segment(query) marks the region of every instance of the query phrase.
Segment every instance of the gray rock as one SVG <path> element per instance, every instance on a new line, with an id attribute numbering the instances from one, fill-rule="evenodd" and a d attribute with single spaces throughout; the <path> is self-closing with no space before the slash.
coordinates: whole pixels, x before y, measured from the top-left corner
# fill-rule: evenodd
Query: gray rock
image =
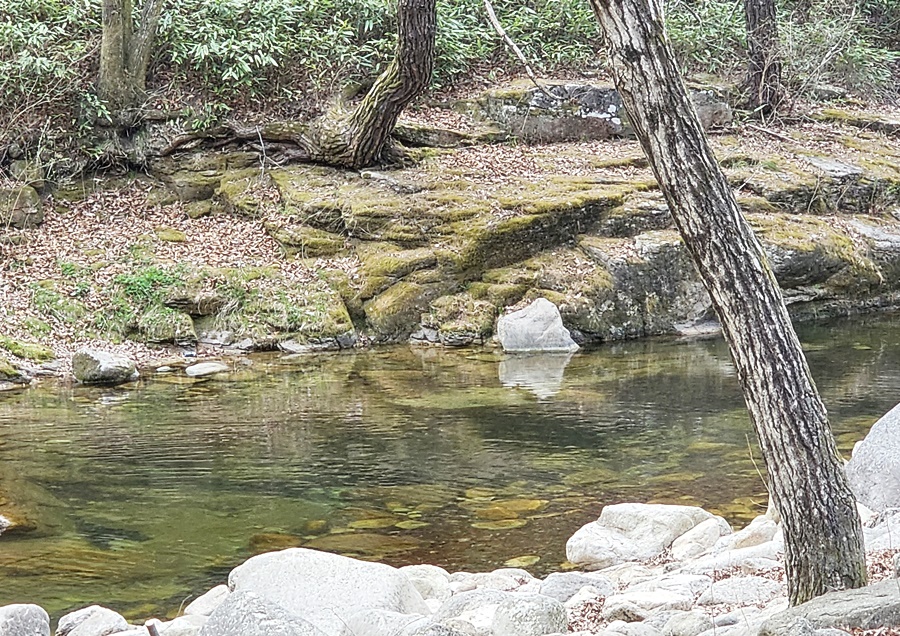
<path id="1" fill-rule="evenodd" d="M 423 564 L 400 567 L 400 570 L 411 582 L 423 599 L 436 599 L 442 602 L 451 596 L 450 581 L 450 575 L 442 568 L 432 565 Z"/>
<path id="2" fill-rule="evenodd" d="M 879 512 L 887 508 L 900 507 L 900 403 L 875 423 L 864 439 L 855 446 L 851 459 L 846 466 L 846 472 L 851 489 L 858 500 L 872 510 Z"/>
<path id="3" fill-rule="evenodd" d="M 816 629 L 831 628 L 841 628 L 848 629 L 859 628 L 867 630 L 900 624 L 900 587 L 895 580 L 886 580 L 863 588 L 829 593 L 770 617 L 762 625 L 759 636 L 794 636 L 789 630 L 796 619 L 800 618 L 805 619 Z"/>
<path id="4" fill-rule="evenodd" d="M 572 353 L 541 353 L 526 355 L 513 355 L 502 360 L 499 365 L 499 378 L 502 385 L 506 387 L 521 387 L 527 389 L 540 399 L 547 399 L 555 395 L 561 389 L 565 369 L 572 357 Z"/>
<path id="5" fill-rule="evenodd" d="M 525 308 L 502 316 L 498 319 L 497 333 L 504 351 L 519 352 L 549 351 L 554 352 L 574 352 L 579 348 L 563 324 L 558 308 L 546 298 L 538 298 Z"/>
<path id="6" fill-rule="evenodd" d="M 369 609 L 352 614 L 345 621 L 340 636 L 359 636 L 364 634 L 368 636 L 399 636 L 414 632 L 428 625 L 428 619 L 422 615 L 404 614 L 385 610 Z"/>
<path id="7" fill-rule="evenodd" d="M 703 613 L 695 611 L 688 611 L 684 612 L 680 612 L 669 619 L 665 624 L 662 630 L 663 636 L 695 636 L 707 630 L 714 628 L 713 621 Z"/>
<path id="8" fill-rule="evenodd" d="M 189 366 L 185 369 L 185 373 L 190 377 L 203 377 L 230 371 L 230 367 L 224 363 L 218 362 L 203 362 Z"/>
<path id="9" fill-rule="evenodd" d="M 480 589 L 463 592 L 455 595 L 445 602 L 433 616 L 434 622 L 443 622 L 449 619 L 458 618 L 471 611 L 487 606 L 497 606 L 510 597 L 511 593 L 492 589 Z"/>
<path id="10" fill-rule="evenodd" d="M 205 624 L 209 620 L 207 616 L 193 615 L 183 615 L 163 624 L 159 630 L 160 636 L 197 636 Z"/>
<path id="11" fill-rule="evenodd" d="M 659 636 L 661 635 L 660 631 L 651 625 L 644 623 L 638 622 L 636 623 L 628 623 L 623 625 L 619 625 L 607 632 L 610 634 L 620 634 L 623 636 Z"/>
<path id="12" fill-rule="evenodd" d="M 35 189 L 29 186 L 13 188 L 0 188 L 0 227 L 11 227 L 19 229 L 33 228 L 40 224 L 44 217 L 41 199 Z"/>
<path id="13" fill-rule="evenodd" d="M 138 375 L 134 361 L 126 356 L 93 349 L 82 349 L 75 353 L 72 359 L 73 374 L 78 381 L 87 384 L 106 384 L 110 385 L 119 384 L 137 379 Z"/>
<path id="14" fill-rule="evenodd" d="M 731 605 L 754 605 L 767 603 L 778 596 L 784 594 L 784 586 L 777 581 L 757 576 L 737 576 L 717 581 L 702 594 L 697 601 L 697 605 L 711 605 L 725 603 Z"/>
<path id="15" fill-rule="evenodd" d="M 31 604 L 13 604 L 0 607 L 0 636 L 50 636 L 50 623 L 48 613 L 39 606 Z"/>
<path id="16" fill-rule="evenodd" d="M 598 577 L 589 576 L 576 572 L 566 572 L 564 573 L 552 573 L 543 580 L 539 589 L 539 593 L 564 603 L 570 599 L 585 586 L 591 586 L 597 589 L 602 598 L 613 594 L 614 590 L 613 586 L 608 580 Z"/>
<path id="17" fill-rule="evenodd" d="M 566 553 L 569 561 L 589 569 L 600 569 L 627 561 L 639 561 L 653 558 L 659 555 L 671 545 L 675 539 L 703 521 L 713 518 L 712 514 L 697 507 L 651 504 L 627 503 L 605 506 L 598 520 L 582 527 L 566 543 Z"/>
<path id="18" fill-rule="evenodd" d="M 240 591 L 230 594 L 226 600 L 212 612 L 209 619 L 200 631 L 198 636 L 327 636 L 327 634 L 305 619 L 286 610 L 278 605 L 251 592 Z"/>
<path id="19" fill-rule="evenodd" d="M 226 585 L 218 585 L 196 599 L 187 606 L 184 611 L 184 615 L 190 615 L 209 616 L 227 597 L 230 592 Z"/>
<path id="20" fill-rule="evenodd" d="M 115 611 L 95 605 L 69 613 L 61 618 L 55 631 L 56 636 L 106 636 L 128 630 L 129 625 L 126 619 Z"/>
<path id="21" fill-rule="evenodd" d="M 601 616 L 604 621 L 611 622 L 615 621 L 634 622 L 639 622 L 644 620 L 648 617 L 649 612 L 632 602 L 622 599 L 616 599 L 606 603 L 603 608 Z"/>
<path id="22" fill-rule="evenodd" d="M 492 632 L 493 636 L 542 636 L 549 633 L 564 631 L 567 627 L 568 620 L 565 608 L 561 602 L 555 599 L 537 594 L 517 594 L 500 603 L 495 613 Z"/>
<path id="23" fill-rule="evenodd" d="M 407 614 L 430 614 L 427 605 L 405 575 L 395 568 L 382 564 L 361 561 L 329 553 L 303 548 L 292 548 L 286 550 L 257 555 L 233 570 L 229 576 L 229 587 L 233 592 L 244 591 L 252 592 L 304 618 L 326 633 L 339 635 L 348 616 L 364 609 L 381 609 Z"/>
<path id="24" fill-rule="evenodd" d="M 699 524 L 677 538 L 671 546 L 672 557 L 678 560 L 684 560 L 697 557 L 713 547 L 721 537 L 731 534 L 732 530 L 729 524 L 723 518 L 716 516 Z"/>

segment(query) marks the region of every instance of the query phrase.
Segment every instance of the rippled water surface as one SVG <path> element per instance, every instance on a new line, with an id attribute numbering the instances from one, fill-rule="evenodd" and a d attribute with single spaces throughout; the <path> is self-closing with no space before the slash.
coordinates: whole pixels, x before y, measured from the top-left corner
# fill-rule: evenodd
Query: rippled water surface
<path id="1" fill-rule="evenodd" d="M 695 342 L 659 341 L 623 343 L 567 357 L 509 358 L 495 352 L 399 349 L 310 357 L 257 357 L 251 366 L 213 379 L 193 380 L 173 375 L 114 389 L 46 387 L 0 396 L 0 514 L 27 518 L 31 529 L 0 536 L 0 604 L 37 601 L 57 616 L 66 609 L 98 601 L 135 617 L 176 612 L 182 600 L 224 580 L 229 569 L 256 552 L 299 544 L 396 564 L 431 562 L 452 569 L 483 570 L 515 562 L 539 573 L 561 567 L 566 538 L 608 503 L 627 500 L 699 504 L 740 524 L 764 509 L 766 498 L 757 468 L 763 470 L 725 346 L 715 339 Z M 801 330 L 808 359 L 827 404 L 841 449 L 846 453 L 876 419 L 900 399 L 900 317 L 884 316 Z"/>

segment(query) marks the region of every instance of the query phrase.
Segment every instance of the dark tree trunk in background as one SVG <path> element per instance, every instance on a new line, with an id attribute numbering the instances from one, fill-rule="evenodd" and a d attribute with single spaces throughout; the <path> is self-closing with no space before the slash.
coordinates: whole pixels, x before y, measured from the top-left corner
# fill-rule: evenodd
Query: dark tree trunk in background
<path id="1" fill-rule="evenodd" d="M 766 115 L 775 112 L 784 100 L 785 92 L 782 83 L 782 65 L 780 57 L 776 7 L 775 0 L 744 0 L 748 49 L 749 68 L 745 84 L 748 98 L 748 106 L 759 114 Z"/>
<path id="2" fill-rule="evenodd" d="M 165 0 L 145 0 L 142 8 L 140 24 L 135 30 L 132 0 L 102 0 L 102 35 L 99 72 L 98 94 L 112 112 L 138 107 L 145 97 L 146 77 L 161 12 Z"/>
<path id="3" fill-rule="evenodd" d="M 360 103 L 349 113 L 334 112 L 327 114 L 313 124 L 305 137 L 310 160 L 355 169 L 372 165 L 382 160 L 389 143 L 389 138 L 403 109 L 426 89 L 430 83 L 433 67 L 436 24 L 436 0 L 399 0 L 397 20 L 398 26 L 398 48 L 393 61 L 379 77 Z"/>
<path id="4" fill-rule="evenodd" d="M 729 347 L 769 473 L 770 493 L 781 516 L 785 535 L 789 601 L 794 605 L 831 590 L 865 586 L 866 573 L 860 520 L 842 468 L 823 405 L 813 381 L 778 286 L 758 240 L 742 216 L 731 189 L 717 164 L 686 91 L 665 36 L 661 8 L 651 0 L 591 0 L 610 50 L 618 90 L 686 246 L 711 297 Z"/>

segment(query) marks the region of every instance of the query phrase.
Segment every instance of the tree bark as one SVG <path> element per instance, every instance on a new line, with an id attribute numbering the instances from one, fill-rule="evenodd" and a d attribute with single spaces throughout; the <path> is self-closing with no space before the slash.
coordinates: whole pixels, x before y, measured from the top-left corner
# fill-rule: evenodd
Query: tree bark
<path id="1" fill-rule="evenodd" d="M 776 8 L 775 0 L 744 0 L 748 49 L 749 68 L 745 84 L 747 90 L 749 107 L 762 115 L 767 115 L 776 111 L 784 99 L 785 92 L 782 83 L 782 64 L 780 59 Z"/>
<path id="2" fill-rule="evenodd" d="M 134 25 L 132 0 L 102 0 L 102 33 L 98 88 L 98 94 L 112 112 L 138 107 L 145 97 L 146 77 L 164 0 L 145 0 L 141 13 L 141 21 L 136 31 Z"/>
<path id="3" fill-rule="evenodd" d="M 393 61 L 379 77 L 360 103 L 348 114 L 337 111 L 325 115 L 312 126 L 306 140 L 310 160 L 355 169 L 373 165 L 382 159 L 391 133 L 403 109 L 428 87 L 433 68 L 436 21 L 436 0 L 399 0 L 397 20 L 398 24 L 398 48 Z"/>
<path id="4" fill-rule="evenodd" d="M 770 493 L 783 520 L 789 599 L 794 606 L 827 591 L 865 586 L 866 573 L 860 520 L 831 433 L 823 403 L 817 391 L 770 266 L 759 243 L 740 212 L 731 189 L 717 163 L 689 99 L 664 32 L 661 7 L 652 0 L 590 0 L 608 43 L 618 90 L 686 246 L 711 297 L 732 356 L 769 474 Z"/>

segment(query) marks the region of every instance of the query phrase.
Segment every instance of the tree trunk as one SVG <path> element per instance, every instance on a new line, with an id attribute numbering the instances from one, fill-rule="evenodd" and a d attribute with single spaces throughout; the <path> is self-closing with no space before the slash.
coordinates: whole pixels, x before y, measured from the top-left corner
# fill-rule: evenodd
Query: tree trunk
<path id="1" fill-rule="evenodd" d="M 398 47 L 395 57 L 389 66 L 378 78 L 366 95 L 350 114 L 334 112 L 326 115 L 313 125 L 307 139 L 310 160 L 356 169 L 372 165 L 382 159 L 391 133 L 402 110 L 428 87 L 433 67 L 436 21 L 436 0 L 400 0 L 398 8 Z"/>
<path id="2" fill-rule="evenodd" d="M 164 0 L 144 0 L 139 28 L 135 32 L 132 0 L 103 0 L 102 11 L 102 33 L 98 88 L 98 94 L 112 112 L 138 107 L 145 97 L 146 77 L 153 45 Z"/>
<path id="3" fill-rule="evenodd" d="M 777 110 L 784 98 L 784 89 L 782 83 L 782 64 L 780 59 L 777 20 L 775 0 L 744 0 L 748 49 L 749 68 L 745 85 L 748 93 L 748 106 L 764 116 Z"/>
<path id="4" fill-rule="evenodd" d="M 860 520 L 846 480 L 826 416 L 826 410 L 814 384 L 770 266 L 759 243 L 740 212 L 731 189 L 717 163 L 686 92 L 664 32 L 661 7 L 652 0 L 590 0 L 609 45 L 618 90 L 686 246 L 711 297 L 732 356 L 768 470 L 771 494 L 784 523 L 789 600 L 794 605 L 831 590 L 865 586 L 866 573 Z"/>

